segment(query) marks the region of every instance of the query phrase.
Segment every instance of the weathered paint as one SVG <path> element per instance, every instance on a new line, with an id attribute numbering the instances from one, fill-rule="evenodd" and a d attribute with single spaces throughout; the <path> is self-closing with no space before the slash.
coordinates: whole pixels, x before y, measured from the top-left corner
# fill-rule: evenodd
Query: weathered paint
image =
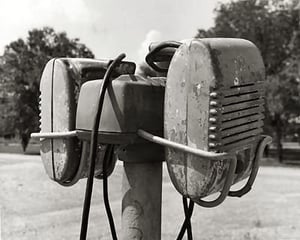
<path id="1" fill-rule="evenodd" d="M 76 111 L 79 85 L 86 81 L 93 79 L 94 75 L 89 75 L 87 69 L 91 69 L 93 73 L 105 72 L 104 66 L 107 62 L 85 59 L 53 59 L 48 62 L 45 67 L 41 78 L 40 89 L 41 94 L 40 98 L 41 124 L 41 132 L 61 132 L 75 130 Z M 88 146 L 82 153 L 81 144 L 77 138 L 60 139 L 57 138 L 53 139 L 41 139 L 41 156 L 46 172 L 50 178 L 62 184 L 69 182 L 76 176 L 86 177 L 89 161 Z M 95 174 L 97 177 L 102 171 L 102 162 L 105 146 L 99 145 Z M 109 174 L 114 166 L 114 161 L 109 168 Z M 77 172 L 80 167 L 81 173 Z"/>
<path id="2" fill-rule="evenodd" d="M 52 114 L 51 108 L 52 102 L 52 76 L 53 72 L 54 58 L 47 63 L 44 69 L 40 84 L 40 92 L 44 94 L 40 96 L 40 127 L 41 131 L 48 132 L 52 132 L 52 120 L 51 122 Z M 41 147 L 40 151 L 42 159 L 46 172 L 51 179 L 55 178 L 54 177 L 52 158 L 52 145 L 53 141 L 50 139 L 41 139 Z"/>
<path id="3" fill-rule="evenodd" d="M 136 159 L 137 156 L 131 156 L 131 159 L 126 159 L 124 163 L 124 168 L 122 186 L 122 192 L 123 196 L 122 201 L 122 225 L 121 240 L 130 240 L 134 239 L 141 240 L 161 240 L 161 217 L 162 185 L 162 162 L 145 162 L 141 159 Z"/>
<path id="4" fill-rule="evenodd" d="M 131 75 L 122 75 L 112 81 L 111 86 L 109 87 L 103 103 L 102 116 L 98 131 L 103 143 L 107 142 L 106 137 L 110 137 L 114 133 L 116 137 L 116 144 L 122 143 L 122 137 L 130 134 L 136 138 L 136 133 L 139 128 L 152 132 L 162 134 L 163 130 L 163 114 L 164 86 L 160 84 L 161 80 L 155 79 L 147 80 L 139 76 Z M 103 81 L 95 80 L 93 81 L 89 81 L 82 85 L 79 97 L 76 120 L 76 130 L 91 131 L 93 126 L 93 119 L 98 109 L 97 100 Z"/>
<path id="5" fill-rule="evenodd" d="M 165 137 L 170 140 L 203 150 L 219 152 L 233 152 L 237 153 L 238 163 L 237 169 L 234 179 L 234 183 L 249 176 L 263 125 L 263 115 L 262 82 L 264 78 L 264 66 L 259 52 L 255 46 L 248 41 L 239 39 L 193 39 L 185 41 L 175 53 L 170 65 L 167 80 L 165 98 Z M 221 161 L 210 161 L 171 149 L 166 150 L 166 159 L 171 179 L 178 191 L 184 195 L 190 197 L 196 202 L 201 198 L 215 192 L 222 190 L 229 168 L 229 162 L 225 160 Z"/>
<path id="6" fill-rule="evenodd" d="M 57 59 L 52 59 L 47 64 L 42 75 L 40 87 L 41 95 L 41 132 L 59 132 L 73 130 L 75 129 L 75 107 L 74 88 L 75 80 L 69 77 L 68 71 L 63 62 Z M 41 139 L 41 156 L 47 173 L 53 180 L 64 182 L 72 177 L 78 167 L 80 158 L 79 153 L 79 148 L 78 144 L 74 138 L 69 139 Z"/>

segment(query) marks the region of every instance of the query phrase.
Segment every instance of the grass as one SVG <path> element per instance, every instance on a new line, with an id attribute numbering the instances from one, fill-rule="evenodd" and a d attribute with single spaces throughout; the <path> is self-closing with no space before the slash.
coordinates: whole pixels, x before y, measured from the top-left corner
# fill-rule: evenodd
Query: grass
<path id="1" fill-rule="evenodd" d="M 65 188 L 49 180 L 44 171 L 39 156 L 5 155 L 0 155 L 0 207 L 2 211 L 2 222 L 3 240 L 25 240 L 30 239 L 34 240 L 43 239 L 51 240 L 62 239 L 68 240 L 78 239 L 85 183 L 84 179 L 73 187 Z M 196 205 L 192 220 L 194 239 L 205 240 L 296 240 L 300 239 L 300 168 L 273 166 L 264 166 L 260 168 L 258 177 L 251 192 L 241 198 L 227 198 L 223 204 L 213 209 L 202 208 Z M 183 210 L 181 204 L 181 196 L 177 193 L 169 179 L 166 169 L 164 167 L 162 209 L 162 240 L 175 240 L 183 220 Z M 96 181 L 94 190 L 88 239 L 111 239 L 103 202 L 101 181 Z M 113 174 L 109 179 L 109 194 L 119 236 L 121 227 L 121 214 L 122 165 L 117 165 Z"/>

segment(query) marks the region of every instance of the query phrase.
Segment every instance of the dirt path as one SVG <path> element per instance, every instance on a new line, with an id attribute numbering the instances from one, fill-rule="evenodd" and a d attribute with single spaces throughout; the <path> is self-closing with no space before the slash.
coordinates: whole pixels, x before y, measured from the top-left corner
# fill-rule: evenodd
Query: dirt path
<path id="1" fill-rule="evenodd" d="M 39 156 L 35 156 L 11 154 L 0 154 L 0 198 L 1 220 L 2 240 L 29 239 L 34 240 L 39 239 L 52 240 L 63 239 L 70 240 L 78 239 L 84 190 L 85 180 L 70 188 L 64 188 L 49 180 L 44 171 Z M 207 240 L 300 240 L 300 168 L 262 167 L 252 192 L 241 199 L 228 199 L 219 207 L 212 209 L 206 209 L 199 207 L 195 207 L 193 222 L 194 239 Z M 183 218 L 181 203 L 181 198 L 174 189 L 170 182 L 166 171 L 164 171 L 163 198 L 162 215 L 163 213 L 162 240 L 168 240 L 175 239 Z M 111 239 L 102 201 L 101 182 L 96 181 L 89 230 L 89 239 Z M 122 166 L 118 165 L 109 180 L 111 203 L 116 224 L 120 230 L 121 190 Z"/>

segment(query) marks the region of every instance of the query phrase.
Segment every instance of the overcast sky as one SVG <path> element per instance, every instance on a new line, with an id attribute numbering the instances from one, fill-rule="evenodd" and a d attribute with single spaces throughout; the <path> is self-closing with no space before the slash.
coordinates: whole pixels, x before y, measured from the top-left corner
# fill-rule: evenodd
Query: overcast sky
<path id="1" fill-rule="evenodd" d="M 73 38 L 77 37 L 91 49 L 97 58 L 109 58 L 114 57 L 123 51 L 127 54 L 128 59 L 139 61 L 143 60 L 148 45 L 150 41 L 171 40 L 179 40 L 193 37 L 196 33 L 198 28 L 207 28 L 213 25 L 213 10 L 219 0 L 118 0 L 9 0 L 0 0 L 0 54 L 3 54 L 4 46 L 21 37 L 26 37 L 28 30 L 45 26 L 51 26 L 57 31 L 66 31 L 69 37 Z"/>

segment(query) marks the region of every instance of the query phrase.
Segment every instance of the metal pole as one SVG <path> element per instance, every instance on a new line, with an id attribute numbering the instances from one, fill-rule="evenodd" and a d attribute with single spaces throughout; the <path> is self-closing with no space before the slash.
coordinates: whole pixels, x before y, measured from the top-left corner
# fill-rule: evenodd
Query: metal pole
<path id="1" fill-rule="evenodd" d="M 123 166 L 124 170 L 123 176 L 122 191 L 123 196 L 122 201 L 122 240 L 142 239 L 145 240 L 161 240 L 161 213 L 162 191 L 162 162 L 129 162 L 125 161 Z"/>

